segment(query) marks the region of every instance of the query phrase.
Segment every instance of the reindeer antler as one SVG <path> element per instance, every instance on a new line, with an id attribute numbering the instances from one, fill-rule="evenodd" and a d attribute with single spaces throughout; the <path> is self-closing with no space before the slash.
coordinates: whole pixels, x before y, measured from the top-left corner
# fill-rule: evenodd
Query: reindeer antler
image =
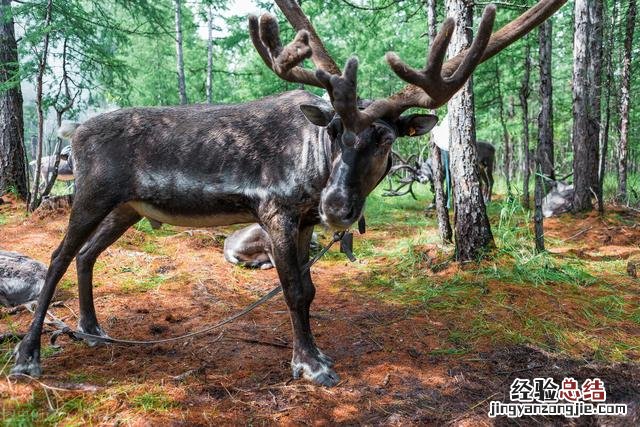
<path id="1" fill-rule="evenodd" d="M 452 17 L 446 20 L 433 42 L 424 70 L 417 70 L 409 66 L 401 60 L 397 54 L 389 51 L 386 55 L 386 60 L 394 72 L 402 79 L 424 90 L 433 101 L 435 107 L 444 104 L 463 86 L 480 62 L 490 39 L 495 18 L 496 8 L 492 4 L 485 7 L 479 27 L 478 33 L 463 59 L 451 75 L 443 75 L 443 64 L 447 49 L 451 39 L 455 25 Z"/>
<path id="2" fill-rule="evenodd" d="M 526 34 L 557 11 L 568 0 L 543 0 L 495 33 L 491 34 L 495 17 L 495 6 L 490 5 L 485 8 L 477 36 L 469 48 L 444 63 L 447 48 L 453 32 L 453 19 L 446 20 L 434 41 L 424 70 L 417 70 L 407 65 L 393 52 L 387 53 L 386 59 L 393 71 L 402 79 L 409 83 L 405 88 L 390 97 L 376 100 L 360 111 L 357 104 L 357 59 L 351 58 L 347 63 L 344 74 L 340 75 L 340 70 L 326 50 L 312 25 L 295 0 L 275 0 L 292 26 L 300 32 L 292 44 L 298 42 L 304 46 L 304 54 L 291 55 L 282 60 L 289 68 L 284 72 L 275 65 L 279 62 L 270 58 L 279 58 L 291 45 L 279 51 L 278 44 L 268 43 L 257 44 L 257 24 L 252 23 L 252 38 L 260 54 L 270 68 L 285 80 L 323 87 L 327 90 L 335 109 L 343 119 L 343 140 L 348 143 L 352 142 L 355 134 L 367 127 L 377 119 L 385 117 L 395 118 L 408 108 L 419 107 L 434 109 L 446 103 L 464 84 L 478 64 L 490 58 Z M 312 51 L 311 58 L 318 70 L 314 76 L 311 71 L 294 66 L 308 56 L 306 48 L 310 46 Z"/>
<path id="3" fill-rule="evenodd" d="M 277 20 L 271 14 L 264 14 L 259 18 L 254 15 L 249 15 L 249 31 L 254 46 L 265 63 L 279 77 L 290 82 L 307 84 L 322 87 L 313 72 L 298 66 L 302 61 L 312 56 L 312 51 L 309 42 L 309 33 L 305 30 L 300 30 L 292 42 L 283 48 L 281 42 Z"/>

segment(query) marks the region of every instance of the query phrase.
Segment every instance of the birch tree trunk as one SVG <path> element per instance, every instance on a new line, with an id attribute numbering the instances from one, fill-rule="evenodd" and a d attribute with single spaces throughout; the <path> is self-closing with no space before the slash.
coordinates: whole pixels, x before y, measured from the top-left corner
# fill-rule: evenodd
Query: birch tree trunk
<path id="1" fill-rule="evenodd" d="M 590 117 L 592 91 L 589 87 L 589 33 L 590 29 L 589 12 L 589 4 L 591 0 L 575 0 L 574 52 L 573 59 L 573 130 L 572 134 L 573 152 L 574 193 L 573 206 L 574 212 L 592 210 L 592 185 L 593 181 L 592 166 L 592 143 Z"/>
<path id="2" fill-rule="evenodd" d="M 620 138 L 618 146 L 618 156 L 619 162 L 618 171 L 619 183 L 618 181 L 617 199 L 624 202 L 627 198 L 627 173 L 628 151 L 629 123 L 629 115 L 630 107 L 629 103 L 630 93 L 630 81 L 633 37 L 637 10 L 636 0 L 629 0 L 629 4 L 626 23 L 626 31 L 624 43 L 624 52 L 622 68 L 620 105 Z"/>
<path id="3" fill-rule="evenodd" d="M 208 7 L 208 13 L 207 50 L 207 65 L 206 88 L 206 93 L 207 103 L 212 104 L 213 102 L 213 44 L 213 39 L 212 35 L 213 29 L 213 7 L 210 3 L 207 7 Z"/>
<path id="4" fill-rule="evenodd" d="M 430 149 L 432 160 L 432 166 L 434 170 L 434 187 L 436 212 L 440 236 L 444 244 L 452 242 L 452 230 L 449 217 L 449 211 L 447 207 L 443 186 L 444 181 L 442 160 L 440 149 L 436 145 L 432 138 L 430 141 Z M 437 31 L 436 6 L 436 0 L 426 0 L 427 6 L 427 12 L 428 30 L 430 45 L 436 37 Z"/>
<path id="5" fill-rule="evenodd" d="M 28 195 L 27 179 L 25 165 L 25 153 L 24 148 L 22 96 L 19 74 L 17 45 L 15 37 L 13 20 L 10 0 L 0 0 L 0 85 L 9 87 L 5 90 L 0 90 L 0 195 L 13 188 L 18 195 L 26 199 Z"/>
<path id="6" fill-rule="evenodd" d="M 459 261 L 468 261 L 477 259 L 485 249 L 493 247 L 494 243 L 480 188 L 477 164 L 477 156 L 472 78 L 465 85 L 449 102 L 450 147 L 451 169 L 453 184 L 453 190 L 456 257 Z M 448 50 L 449 57 L 453 56 L 470 45 L 471 37 L 473 1 L 469 0 L 446 0 L 447 16 L 454 17 L 456 25 Z"/>
<path id="7" fill-rule="evenodd" d="M 539 131 L 538 136 L 539 140 L 536 152 L 536 157 L 540 162 L 540 170 L 543 175 L 551 180 L 555 180 L 555 175 L 553 127 L 553 88 L 551 71 L 552 67 L 552 20 L 548 19 L 540 25 L 538 33 L 539 43 L 540 105 L 540 112 L 538 116 L 538 127 Z"/>
<path id="8" fill-rule="evenodd" d="M 174 0 L 175 16 L 176 42 L 176 46 L 178 87 L 180 103 L 183 104 L 188 104 L 184 70 L 183 47 L 183 39 L 181 25 L 181 0 Z"/>
<path id="9" fill-rule="evenodd" d="M 529 191 L 530 173 L 530 166 L 531 164 L 529 144 L 529 112 L 528 101 L 530 94 L 530 66 L 531 68 L 530 46 L 528 40 L 525 46 L 524 61 L 524 71 L 521 86 L 519 93 L 519 97 L 522 110 L 522 121 L 523 125 L 522 144 L 523 156 L 522 161 L 523 183 L 522 204 L 527 210 L 530 206 L 530 195 Z"/>

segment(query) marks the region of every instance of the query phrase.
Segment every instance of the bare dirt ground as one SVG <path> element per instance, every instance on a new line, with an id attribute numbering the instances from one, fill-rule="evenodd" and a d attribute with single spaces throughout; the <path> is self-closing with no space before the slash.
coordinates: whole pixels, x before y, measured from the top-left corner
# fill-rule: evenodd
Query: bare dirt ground
<path id="1" fill-rule="evenodd" d="M 47 347 L 49 334 L 44 335 L 43 377 L 38 381 L 7 379 L 10 363 L 6 354 L 14 344 L 5 343 L 0 396 L 6 425 L 52 424 L 75 425 L 96 424 L 161 425 L 278 424 L 328 425 L 337 423 L 375 425 L 635 425 L 640 424 L 640 350 L 630 345 L 623 362 L 599 361 L 590 356 L 552 353 L 526 343 L 508 342 L 482 337 L 461 352 L 451 351 L 451 333 L 470 313 L 465 309 L 441 312 L 429 309 L 428 304 L 398 302 L 398 298 L 386 298 L 387 289 L 362 286 L 376 274 L 375 263 L 384 262 L 384 257 L 355 268 L 338 255 L 314 265 L 312 275 L 318 291 L 313 307 L 313 327 L 318 345 L 337 361 L 336 368 L 343 381 L 331 390 L 290 379 L 290 325 L 284 302 L 280 296 L 218 332 L 181 342 L 143 347 L 103 346 L 93 348 L 61 338 L 60 352 Z M 144 340 L 168 337 L 203 328 L 239 310 L 271 289 L 276 283 L 276 271 L 248 271 L 224 262 L 220 236 L 229 230 L 187 232 L 174 227 L 171 232 L 152 234 L 134 228 L 99 258 L 94 278 L 97 313 L 104 329 L 113 337 Z M 514 378 L 554 377 L 558 383 L 564 376 L 581 380 L 598 376 L 606 383 L 609 401 L 629 404 L 626 418 L 532 418 L 510 421 L 505 418 L 491 419 L 487 416 L 490 400 L 509 401 L 509 386 Z M 593 215 L 567 223 L 566 219 L 547 221 L 547 236 L 559 241 L 551 251 L 559 256 L 578 256 L 588 259 L 625 259 L 639 253 L 640 232 L 635 214 L 619 211 L 611 221 Z M 66 228 L 67 212 L 25 217 L 12 200 L 0 208 L 5 224 L 0 226 L 0 249 L 19 251 L 46 263 Z M 64 303 L 51 311 L 74 327 L 77 308 L 75 267 L 71 267 L 61 283 L 54 300 Z M 25 331 L 31 318 L 27 311 L 0 317 L 0 332 Z M 366 237 L 373 247 L 383 244 L 394 230 L 381 226 L 372 228 Z M 513 292 L 512 298 L 526 300 L 515 284 L 490 282 L 486 292 Z M 629 304 L 638 304 L 639 282 L 630 280 L 624 284 L 635 287 Z M 460 267 L 452 265 L 434 275 L 442 277 L 456 273 Z M 638 335 L 640 325 L 626 322 L 625 333 Z M 509 313 L 495 312 L 496 321 L 510 322 Z M 434 252 L 435 245 L 423 250 Z"/>

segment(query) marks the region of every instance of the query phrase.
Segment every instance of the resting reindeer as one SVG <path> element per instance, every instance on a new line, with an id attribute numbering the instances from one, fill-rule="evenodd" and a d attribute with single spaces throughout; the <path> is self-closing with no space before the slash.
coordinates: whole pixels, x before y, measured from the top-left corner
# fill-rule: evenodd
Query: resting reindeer
<path id="1" fill-rule="evenodd" d="M 225 239 L 223 251 L 225 259 L 229 262 L 251 268 L 269 269 L 274 266 L 270 238 L 267 232 L 258 224 L 253 224 L 249 226 L 236 231 L 230 235 Z"/>
<path id="2" fill-rule="evenodd" d="M 219 106 L 204 105 L 125 109 L 96 116 L 77 128 L 72 138 L 77 188 L 66 235 L 53 255 L 29 332 L 19 345 L 13 373 L 40 375 L 40 337 L 46 312 L 58 282 L 76 255 L 80 303 L 79 328 L 91 334 L 105 335 L 97 321 L 92 296 L 92 272 L 97 256 L 143 216 L 171 224 L 197 227 L 259 221 L 271 238 L 275 264 L 290 314 L 293 331 L 292 371 L 295 378 L 302 376 L 322 385 L 333 386 L 340 380 L 332 367 L 332 360 L 318 349 L 310 329 L 309 310 L 315 294 L 310 272 L 301 270 L 308 258 L 313 225 L 321 222 L 332 228 L 346 229 L 360 218 L 366 197 L 388 170 L 391 146 L 396 137 L 424 135 L 437 122 L 435 116 L 419 114 L 400 115 L 411 107 L 433 109 L 446 103 L 464 84 L 476 66 L 528 32 L 557 10 L 566 0 L 544 0 L 489 39 L 495 15 L 495 6 L 486 7 L 475 41 L 469 49 L 443 63 L 454 21 L 447 20 L 434 42 L 425 71 L 412 69 L 391 52 L 386 58 L 395 73 L 412 84 L 389 98 L 376 100 L 360 111 L 357 100 L 357 59 L 350 59 L 342 76 L 295 0 L 276 1 L 299 32 L 291 45 L 281 47 L 276 19 L 269 15 L 250 18 L 250 32 L 254 45 L 265 62 L 280 78 L 327 89 L 331 103 L 304 91 L 294 91 L 243 104 Z M 315 73 L 297 65 L 310 56 L 318 69 Z"/>
<path id="3" fill-rule="evenodd" d="M 223 255 L 228 262 L 250 268 L 259 268 L 263 270 L 273 268 L 274 264 L 271 245 L 271 240 L 268 233 L 258 224 L 253 224 L 236 231 L 227 237 L 224 242 Z M 311 236 L 310 247 L 311 250 L 319 250 L 320 246 L 315 231 Z"/>
<path id="4" fill-rule="evenodd" d="M 58 166 L 58 170 L 56 179 L 60 181 L 74 181 L 73 168 L 73 163 L 71 153 L 71 146 L 65 146 L 60 153 L 60 160 Z M 49 156 L 43 156 L 41 160 L 40 177 L 40 183 L 43 187 L 46 186 L 54 172 L 56 159 L 57 155 L 53 155 Z M 36 173 L 35 169 L 36 167 L 36 160 L 29 162 L 29 164 L 34 173 Z"/>

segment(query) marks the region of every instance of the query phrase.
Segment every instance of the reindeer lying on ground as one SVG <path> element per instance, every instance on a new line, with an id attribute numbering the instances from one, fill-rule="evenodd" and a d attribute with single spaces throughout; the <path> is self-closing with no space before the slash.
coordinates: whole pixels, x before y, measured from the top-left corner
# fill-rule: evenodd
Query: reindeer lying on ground
<path id="1" fill-rule="evenodd" d="M 253 224 L 249 226 L 236 231 L 230 235 L 225 239 L 223 251 L 225 259 L 229 262 L 251 268 L 269 269 L 273 268 L 274 264 L 271 245 L 271 240 L 268 233 L 258 224 Z"/>
<path id="2" fill-rule="evenodd" d="M 573 200 L 575 193 L 574 186 L 561 181 L 554 181 L 552 187 L 547 195 L 542 199 L 542 212 L 545 218 L 559 215 L 563 213 L 571 211 L 573 208 Z"/>
<path id="3" fill-rule="evenodd" d="M 331 102 L 304 91 L 294 91 L 243 104 L 218 106 L 206 105 L 125 109 L 96 116 L 78 127 L 72 136 L 77 188 L 65 238 L 54 252 L 30 329 L 18 348 L 13 373 L 40 375 L 40 340 L 45 316 L 57 284 L 76 256 L 80 305 L 79 328 L 88 334 L 105 335 L 97 320 L 92 296 L 92 270 L 98 256 L 143 216 L 165 223 L 198 227 L 257 222 L 268 232 L 272 242 L 273 256 L 293 326 L 293 355 L 291 363 L 294 378 L 303 377 L 330 387 L 339 381 L 331 359 L 318 349 L 312 334 L 309 313 L 315 293 L 310 272 L 301 270 L 309 258 L 309 244 L 314 224 L 323 223 L 334 229 L 347 229 L 360 218 L 366 198 L 389 169 L 391 145 L 398 137 L 423 135 L 436 124 L 436 116 L 421 114 L 401 114 L 414 106 L 432 110 L 446 103 L 466 82 L 475 67 L 530 31 L 558 9 L 567 0 L 544 0 L 491 37 L 496 7 L 487 5 L 472 47 L 443 63 L 454 21 L 448 19 L 433 43 L 425 70 L 414 70 L 391 52 L 386 58 L 394 73 L 411 84 L 394 95 L 365 104 L 358 104 L 356 76 L 359 61 L 350 58 L 342 75 L 295 0 L 275 0 L 299 32 L 291 45 L 281 46 L 276 18 L 269 15 L 250 19 L 251 38 L 262 59 L 281 79 L 327 89 Z M 310 56 L 318 69 L 315 73 L 298 64 Z"/>
<path id="4" fill-rule="evenodd" d="M 60 181 L 72 181 L 75 179 L 73 173 L 73 163 L 71 153 L 71 146 L 66 146 L 61 150 L 56 179 Z M 41 160 L 40 177 L 40 185 L 45 187 L 53 175 L 57 156 L 55 154 L 50 156 L 43 156 Z M 36 160 L 29 162 L 31 169 L 34 174 L 36 173 Z"/>
<path id="5" fill-rule="evenodd" d="M 249 268 L 269 269 L 274 267 L 271 242 L 269 235 L 259 224 L 253 224 L 234 232 L 225 239 L 223 252 L 225 258 L 228 262 Z M 311 251 L 320 249 L 315 231 L 311 236 L 310 247 Z"/>

